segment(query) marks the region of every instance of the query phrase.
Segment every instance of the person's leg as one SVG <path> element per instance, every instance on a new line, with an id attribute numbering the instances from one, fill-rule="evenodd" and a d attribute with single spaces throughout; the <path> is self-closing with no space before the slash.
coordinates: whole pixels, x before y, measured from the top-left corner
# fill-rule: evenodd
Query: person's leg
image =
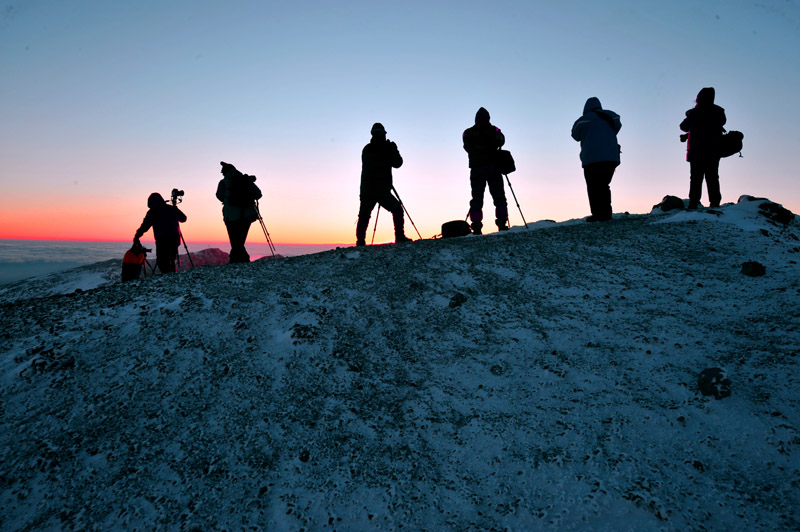
<path id="1" fill-rule="evenodd" d="M 597 199 L 597 185 L 599 172 L 599 168 L 596 163 L 587 165 L 583 168 L 591 214 L 590 220 L 595 220 L 600 218 L 600 211 Z"/>
<path id="2" fill-rule="evenodd" d="M 721 196 L 719 180 L 719 165 L 720 159 L 716 158 L 708 161 L 705 170 L 705 176 L 708 193 L 710 207 L 719 207 L 721 203 Z"/>
<path id="3" fill-rule="evenodd" d="M 356 230 L 357 246 L 365 245 L 366 232 L 368 228 L 372 210 L 377 202 L 375 198 L 362 194 L 360 200 L 360 204 Z"/>
<path id="4" fill-rule="evenodd" d="M 704 177 L 705 169 L 703 162 L 698 160 L 690 161 L 690 179 L 689 202 L 689 208 L 694 209 L 699 206 L 702 194 L 702 185 Z"/>
<path id="5" fill-rule="evenodd" d="M 608 220 L 612 219 L 612 211 L 610 186 L 617 164 L 613 162 L 600 163 L 599 173 L 596 179 L 594 194 L 595 192 L 595 205 L 599 215 L 599 220 Z"/>
<path id="6" fill-rule="evenodd" d="M 395 236 L 396 242 L 406 241 L 410 240 L 404 235 L 404 213 L 403 208 L 399 201 L 388 191 L 379 199 L 379 205 L 389 211 L 392 215 L 393 219 Z"/>
<path id="7" fill-rule="evenodd" d="M 469 217 L 472 223 L 472 228 L 475 233 L 480 234 L 483 216 L 482 209 L 485 190 L 487 184 L 485 172 L 481 172 L 480 169 L 471 169 L 470 175 L 471 197 L 469 213 Z"/>
<path id="8" fill-rule="evenodd" d="M 177 271 L 176 265 L 176 261 L 178 250 L 178 245 L 179 237 L 163 237 L 157 240 L 156 241 L 156 262 L 161 273 L 173 273 Z"/>
<path id="9" fill-rule="evenodd" d="M 499 174 L 495 174 L 487 177 L 487 182 L 490 194 L 492 197 L 495 208 L 496 218 L 496 223 L 499 229 L 503 230 L 508 228 L 508 213 L 507 200 L 504 189 L 503 175 Z"/>

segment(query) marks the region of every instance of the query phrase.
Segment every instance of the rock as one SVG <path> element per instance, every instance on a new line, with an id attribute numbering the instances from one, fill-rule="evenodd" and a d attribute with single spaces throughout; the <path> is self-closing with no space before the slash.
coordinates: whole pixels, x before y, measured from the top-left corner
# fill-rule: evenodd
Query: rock
<path id="1" fill-rule="evenodd" d="M 749 261 L 742 264 L 741 273 L 748 276 L 754 277 L 763 276 L 767 273 L 764 265 L 758 262 L 753 261 Z"/>
<path id="2" fill-rule="evenodd" d="M 668 195 L 663 198 L 661 203 L 657 205 L 662 211 L 666 212 L 672 210 L 685 210 L 685 205 L 682 199 L 675 196 Z"/>
<path id="3" fill-rule="evenodd" d="M 731 395 L 731 382 L 724 370 L 720 368 L 707 368 L 700 373 L 698 379 L 698 388 L 703 396 L 712 396 L 716 399 L 721 399 Z"/>
<path id="4" fill-rule="evenodd" d="M 467 297 L 461 293 L 456 293 L 451 299 L 449 303 L 449 308 L 455 308 L 460 306 L 467 301 Z"/>
<path id="5" fill-rule="evenodd" d="M 790 211 L 779 204 L 767 201 L 759 206 L 759 214 L 765 217 L 769 220 L 777 224 L 787 226 L 794 220 L 794 214 Z"/>

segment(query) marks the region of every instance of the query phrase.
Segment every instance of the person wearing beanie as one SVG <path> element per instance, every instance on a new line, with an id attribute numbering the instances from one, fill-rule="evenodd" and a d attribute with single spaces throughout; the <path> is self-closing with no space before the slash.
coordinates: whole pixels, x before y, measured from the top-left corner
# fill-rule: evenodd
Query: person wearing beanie
<path id="1" fill-rule="evenodd" d="M 607 221 L 612 219 L 612 213 L 610 184 L 616 168 L 620 163 L 620 147 L 616 136 L 621 128 L 620 116 L 612 111 L 603 109 L 599 99 L 591 96 L 585 103 L 582 116 L 574 122 L 571 133 L 572 138 L 580 143 L 581 148 L 580 157 L 584 173 L 591 213 L 586 221 L 593 222 Z"/>
<path id="2" fill-rule="evenodd" d="M 187 218 L 185 214 L 174 205 L 169 205 L 158 192 L 154 192 L 148 197 L 147 204 L 149 209 L 141 225 L 135 234 L 133 241 L 135 247 L 141 247 L 139 239 L 152 227 L 156 246 L 156 262 L 160 271 L 164 273 L 172 273 L 177 271 L 176 263 L 180 241 L 180 232 L 179 223 L 186 222 Z"/>
<path id="3" fill-rule="evenodd" d="M 223 203 L 223 218 L 228 234 L 231 247 L 229 258 L 230 263 L 250 262 L 250 257 L 246 250 L 245 245 L 250 226 L 258 217 L 256 201 L 262 197 L 261 191 L 255 184 L 256 177 L 241 173 L 232 163 L 220 162 L 223 179 L 219 181 L 216 193 L 217 199 Z"/>
<path id="4" fill-rule="evenodd" d="M 470 173 L 471 195 L 469 214 L 473 234 L 482 234 L 482 227 L 484 194 L 487 184 L 495 206 L 496 225 L 500 231 L 508 229 L 508 211 L 502 175 L 497 167 L 496 160 L 499 149 L 505 144 L 505 138 L 501 130 L 490 123 L 490 116 L 487 110 L 482 107 L 477 111 L 475 118 L 475 125 L 465 130 L 462 135 L 463 146 L 468 155 Z"/>
<path id="5" fill-rule="evenodd" d="M 404 233 L 404 215 L 403 208 L 398 199 L 393 195 L 392 168 L 401 168 L 403 160 L 395 143 L 387 139 L 385 129 L 381 123 L 375 123 L 371 129 L 372 138 L 362 151 L 362 168 L 360 190 L 360 203 L 356 231 L 356 246 L 364 246 L 371 213 L 376 203 L 390 212 L 393 217 L 396 243 L 412 241 Z"/>
<path id="6" fill-rule="evenodd" d="M 703 180 L 705 179 L 709 198 L 709 206 L 714 207 L 719 207 L 721 199 L 719 176 L 720 151 L 726 116 L 723 108 L 714 104 L 716 90 L 712 87 L 700 89 L 696 99 L 696 107 L 685 112 L 685 119 L 681 122 L 680 129 L 688 134 L 680 138 L 687 140 L 687 160 L 690 164 L 690 172 L 689 209 L 696 209 L 700 204 Z"/>

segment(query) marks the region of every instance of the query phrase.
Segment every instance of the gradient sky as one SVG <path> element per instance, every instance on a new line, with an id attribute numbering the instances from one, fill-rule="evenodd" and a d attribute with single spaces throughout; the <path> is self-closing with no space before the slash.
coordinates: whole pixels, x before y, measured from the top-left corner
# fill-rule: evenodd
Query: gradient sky
<path id="1" fill-rule="evenodd" d="M 373 122 L 382 122 L 404 158 L 404 166 L 394 172 L 395 186 L 424 238 L 439 233 L 442 222 L 465 217 L 470 199 L 467 160 L 460 137 L 483 105 L 504 133 L 519 170 L 509 176 L 527 221 L 560 220 L 589 215 L 578 144 L 570 138 L 570 129 L 590 95 L 621 115 L 622 162 L 611 184 L 614 212 L 646 213 L 667 194 L 688 197 L 688 167 L 678 125 L 701 87 L 715 86 L 718 104 L 726 109 L 729 128 L 744 131 L 744 157 L 723 159 L 720 171 L 723 202 L 736 201 L 741 194 L 764 196 L 800 213 L 797 152 L 800 145 L 800 112 L 796 92 L 800 85 L 800 7 L 795 0 L 721 1 L 414 1 L 161 1 L 111 2 L 100 0 L 65 2 L 0 0 L 0 238 L 131 239 L 145 213 L 147 196 L 156 190 L 166 197 L 174 186 L 185 190 L 186 241 L 227 241 L 216 192 L 221 159 L 256 177 L 264 195 L 260 207 L 275 243 L 353 243 L 358 203 L 361 152 Z M 393 240 L 390 216 L 383 210 L 376 240 Z M 512 226 L 522 223 L 509 193 Z M 485 214 L 491 220 L 493 208 L 487 190 Z M 264 239 L 254 225 L 249 241 Z"/>

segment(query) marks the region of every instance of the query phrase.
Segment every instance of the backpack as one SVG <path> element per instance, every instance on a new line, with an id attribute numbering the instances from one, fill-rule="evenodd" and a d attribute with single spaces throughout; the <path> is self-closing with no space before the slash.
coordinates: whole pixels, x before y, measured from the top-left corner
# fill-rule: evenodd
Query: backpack
<path id="1" fill-rule="evenodd" d="M 243 175 L 227 179 L 226 190 L 227 199 L 229 204 L 238 207 L 248 207 L 252 205 L 254 201 L 252 189 L 252 176 Z"/>
<path id="2" fill-rule="evenodd" d="M 457 220 L 444 223 L 442 226 L 442 238 L 449 238 L 463 236 L 471 234 L 472 232 L 468 223 L 463 220 Z"/>
<path id="3" fill-rule="evenodd" d="M 728 157 L 736 153 L 739 153 L 741 158 L 741 151 L 743 147 L 743 133 L 738 131 L 730 131 L 723 134 L 721 138 L 720 149 L 720 157 Z"/>

